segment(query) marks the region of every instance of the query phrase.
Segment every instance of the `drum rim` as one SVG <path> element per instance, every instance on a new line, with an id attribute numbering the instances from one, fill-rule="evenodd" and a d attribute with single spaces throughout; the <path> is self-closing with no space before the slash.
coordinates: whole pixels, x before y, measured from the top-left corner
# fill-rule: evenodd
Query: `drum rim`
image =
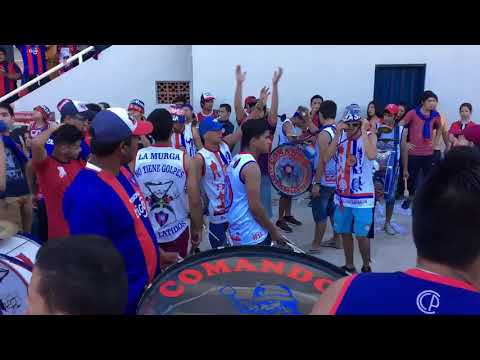
<path id="1" fill-rule="evenodd" d="M 14 257 L 4 254 L 0 253 L 0 260 L 4 260 L 9 261 L 15 265 L 19 266 L 28 271 L 33 272 L 33 267 L 32 267 L 20 260 Z"/>
<path id="2" fill-rule="evenodd" d="M 277 191 L 284 195 L 294 197 L 298 197 L 308 192 L 309 188 L 308 186 L 303 192 L 293 195 L 287 194 L 280 190 L 274 183 L 270 175 L 270 162 L 269 160 L 267 164 L 268 166 L 268 172 L 270 180 L 270 182 L 275 189 Z M 300 151 L 297 145 L 299 144 L 291 143 L 285 143 L 281 145 L 279 145 L 269 153 L 269 158 L 278 148 L 287 147 L 292 147 Z M 313 179 L 313 167 L 310 162 L 310 166 L 312 175 L 312 181 Z M 308 162 L 308 158 L 304 155 L 306 154 L 302 154 L 307 160 Z"/>
<path id="3" fill-rule="evenodd" d="M 0 254 L 0 262 L 7 265 L 19 278 L 20 278 L 27 288 L 29 284 L 23 276 L 10 264 L 7 262 L 9 261 L 15 265 L 17 265 L 24 268 L 25 270 L 29 270 L 30 271 L 26 265 L 14 258 L 7 255 Z"/>
<path id="4" fill-rule="evenodd" d="M 167 268 L 164 272 L 159 274 L 145 289 L 138 303 L 136 313 L 138 314 L 149 290 L 159 283 L 165 277 L 176 271 L 180 267 L 196 266 L 195 264 L 199 263 L 199 258 L 201 259 L 210 255 L 214 255 L 210 260 L 212 261 L 218 259 L 222 254 L 232 252 L 232 255 L 237 256 L 245 256 L 249 255 L 253 256 L 257 256 L 263 253 L 276 252 L 280 255 L 285 255 L 303 258 L 308 262 L 316 264 L 320 264 L 334 273 L 338 274 L 341 278 L 349 275 L 339 267 L 328 262 L 308 254 L 298 253 L 289 250 L 276 247 L 263 246 L 259 245 L 239 245 L 241 246 L 236 246 L 212 249 L 188 257 L 182 261 L 175 264 Z M 314 267 L 316 266 L 308 265 Z"/>

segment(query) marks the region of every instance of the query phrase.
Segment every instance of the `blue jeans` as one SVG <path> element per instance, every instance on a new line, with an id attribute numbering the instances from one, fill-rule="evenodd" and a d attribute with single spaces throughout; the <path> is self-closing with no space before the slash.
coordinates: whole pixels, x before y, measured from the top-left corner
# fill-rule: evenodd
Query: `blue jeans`
<path id="1" fill-rule="evenodd" d="M 262 205 L 266 211 L 269 218 L 272 218 L 273 214 L 272 209 L 271 186 L 272 188 L 270 177 L 267 175 L 262 174 L 261 177 L 261 184 L 260 188 L 261 194 L 261 201 Z"/>
<path id="2" fill-rule="evenodd" d="M 228 224 L 227 222 L 225 223 L 216 224 L 210 223 L 209 226 L 209 230 L 211 234 L 209 234 L 209 241 L 212 248 L 213 249 L 220 247 L 224 247 L 227 243 L 226 232 L 228 228 Z"/>
<path id="3" fill-rule="evenodd" d="M 312 197 L 312 213 L 315 223 L 322 224 L 326 222 L 329 217 L 333 218 L 335 206 L 334 201 L 335 187 L 328 187 L 320 185 L 319 197 Z"/>

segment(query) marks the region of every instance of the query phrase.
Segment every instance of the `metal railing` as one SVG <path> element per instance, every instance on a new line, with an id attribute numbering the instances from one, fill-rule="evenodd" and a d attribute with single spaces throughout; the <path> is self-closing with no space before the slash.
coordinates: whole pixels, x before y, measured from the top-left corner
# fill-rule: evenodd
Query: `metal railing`
<path id="1" fill-rule="evenodd" d="M 83 64 L 83 56 L 88 53 L 95 50 L 95 46 L 90 46 L 71 57 L 66 60 L 66 61 L 59 64 L 47 71 L 41 74 L 34 79 L 33 79 L 7 94 L 0 98 L 0 102 L 3 102 L 13 96 L 17 94 L 50 75 L 51 74 L 61 69 L 67 65 L 78 59 L 79 64 Z"/>

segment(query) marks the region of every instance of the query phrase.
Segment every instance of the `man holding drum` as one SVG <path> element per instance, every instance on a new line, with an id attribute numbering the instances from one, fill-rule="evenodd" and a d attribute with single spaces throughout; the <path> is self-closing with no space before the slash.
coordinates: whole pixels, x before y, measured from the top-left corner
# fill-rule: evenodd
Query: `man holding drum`
<path id="1" fill-rule="evenodd" d="M 352 273 L 356 272 L 353 255 L 354 250 L 353 235 L 354 233 L 359 243 L 359 247 L 363 262 L 362 272 L 371 272 L 370 264 L 370 245 L 367 236 L 373 220 L 374 194 L 373 175 L 373 165 L 377 152 L 376 146 L 377 138 L 375 134 L 369 131 L 370 123 L 360 115 L 360 107 L 356 104 L 350 104 L 346 109 L 343 117 L 344 121 L 339 123 L 336 128 L 336 132 L 333 140 L 328 147 L 325 159 L 330 160 L 335 154 L 337 158 L 337 175 L 336 182 L 334 223 L 335 231 L 342 235 L 346 264 L 343 269 Z"/>
<path id="2" fill-rule="evenodd" d="M 394 208 L 396 191 L 399 177 L 399 165 L 401 154 L 405 149 L 406 145 L 406 133 L 404 133 L 404 127 L 398 124 L 396 120 L 399 110 L 398 106 L 394 104 L 389 104 L 384 108 L 383 120 L 377 130 L 377 148 L 378 154 L 389 154 L 387 159 L 379 160 L 380 169 L 377 172 L 375 178 L 379 180 L 375 182 L 376 196 L 377 199 L 384 198 L 386 210 L 386 218 L 384 226 L 385 232 L 390 235 L 396 235 L 397 231 L 392 227 L 391 222 Z"/>
<path id="3" fill-rule="evenodd" d="M 304 138 L 310 133 L 314 133 L 319 130 L 311 121 L 308 109 L 302 106 L 299 106 L 294 114 L 290 119 L 286 119 L 283 123 L 278 122 L 277 129 L 279 140 L 278 145 L 280 146 L 287 143 L 295 143 Z M 281 193 L 279 204 L 279 216 L 275 226 L 289 233 L 293 231 L 287 223 L 299 226 L 303 224 L 291 215 L 292 201 L 292 197 Z"/>

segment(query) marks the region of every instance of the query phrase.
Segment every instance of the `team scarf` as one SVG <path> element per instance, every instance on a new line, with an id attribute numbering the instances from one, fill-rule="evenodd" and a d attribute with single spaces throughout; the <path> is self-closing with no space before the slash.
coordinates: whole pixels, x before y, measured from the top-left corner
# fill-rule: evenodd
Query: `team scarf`
<path id="1" fill-rule="evenodd" d="M 25 155 L 18 144 L 9 136 L 2 136 L 2 139 L 5 147 L 10 149 L 16 157 L 20 162 L 23 167 L 28 161 L 27 157 Z"/>
<path id="2" fill-rule="evenodd" d="M 154 242 L 140 217 L 137 216 L 135 210 L 134 205 L 130 202 L 130 198 L 127 192 L 119 181 L 115 176 L 108 172 L 102 170 L 97 173 L 99 178 L 112 188 L 112 189 L 119 197 L 134 222 L 134 227 L 145 258 L 149 280 L 151 283 L 156 275 L 157 263 L 158 259 L 154 245 Z M 121 166 L 120 171 L 128 180 L 130 175 L 128 170 Z M 130 179 L 129 182 L 134 190 L 139 194 L 141 194 L 138 187 Z M 86 169 L 93 170 L 92 167 Z"/>
<path id="3" fill-rule="evenodd" d="M 433 110 L 430 112 L 430 116 L 428 117 L 427 117 L 420 111 L 420 107 L 418 107 L 414 110 L 419 118 L 424 121 L 423 130 L 423 138 L 426 139 L 431 139 L 431 121 L 432 121 L 434 117 L 440 116 L 441 115 L 437 112 Z"/>

